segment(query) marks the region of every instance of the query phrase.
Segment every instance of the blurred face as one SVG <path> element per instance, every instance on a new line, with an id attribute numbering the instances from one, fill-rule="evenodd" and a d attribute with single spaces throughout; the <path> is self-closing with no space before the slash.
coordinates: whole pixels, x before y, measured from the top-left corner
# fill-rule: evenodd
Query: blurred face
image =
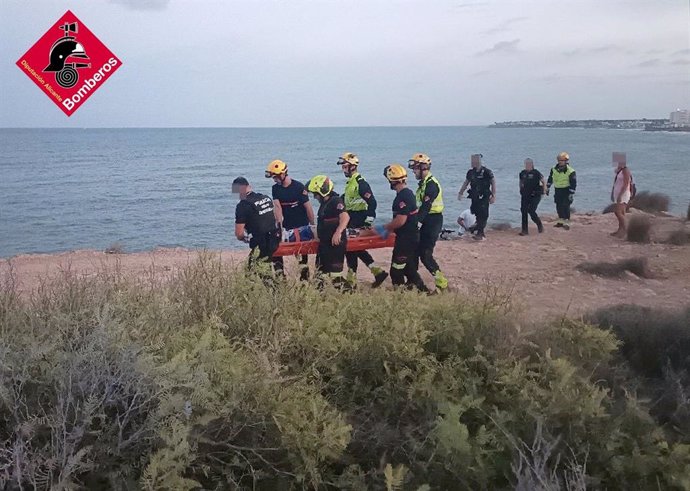
<path id="1" fill-rule="evenodd" d="M 558 167 L 564 167 L 568 164 L 568 160 L 560 159 L 558 159 L 557 163 Z"/>
<path id="2" fill-rule="evenodd" d="M 277 174 L 272 175 L 272 180 L 277 184 L 282 184 L 284 181 L 286 177 L 286 174 L 284 173 L 275 175 Z"/>
<path id="3" fill-rule="evenodd" d="M 342 171 L 346 178 L 347 177 L 351 177 L 354 172 L 356 171 L 357 167 L 350 164 L 346 162 L 342 162 L 341 167 Z"/>
<path id="4" fill-rule="evenodd" d="M 533 161 L 529 160 L 525 160 L 524 164 L 525 168 L 525 170 L 530 171 L 534 169 L 534 165 Z"/>

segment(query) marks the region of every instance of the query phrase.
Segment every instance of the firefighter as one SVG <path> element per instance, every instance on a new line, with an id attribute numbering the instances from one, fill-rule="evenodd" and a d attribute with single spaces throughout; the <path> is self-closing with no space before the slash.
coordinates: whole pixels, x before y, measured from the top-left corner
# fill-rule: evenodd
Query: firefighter
<path id="1" fill-rule="evenodd" d="M 551 169 L 548 179 L 547 188 L 547 196 L 552 185 L 555 188 L 554 195 L 558 217 L 555 227 L 561 227 L 566 230 L 570 230 L 570 208 L 574 199 L 577 183 L 575 170 L 569 165 L 569 155 L 565 152 L 560 152 L 557 157 L 557 165 Z"/>
<path id="2" fill-rule="evenodd" d="M 333 284 L 338 287 L 344 286 L 343 268 L 347 242 L 347 235 L 346 231 L 349 221 L 349 217 L 342 199 L 334 190 L 333 182 L 326 175 L 316 175 L 306 183 L 307 190 L 312 193 L 320 204 L 317 215 L 317 234 L 319 241 L 316 263 L 316 270 L 324 276 L 330 278 Z"/>
<path id="3" fill-rule="evenodd" d="M 348 152 L 340 156 L 337 163 L 341 168 L 347 180 L 343 197 L 346 210 L 350 218 L 349 227 L 359 229 L 372 227 L 376 214 L 377 203 L 370 186 L 358 170 L 359 160 L 355 154 Z M 359 259 L 369 268 L 374 277 L 373 287 L 377 287 L 385 281 L 388 275 L 382 268 L 374 264 L 374 259 L 368 251 L 346 252 L 346 259 L 348 268 L 347 281 L 351 287 L 355 287 Z"/>
<path id="4" fill-rule="evenodd" d="M 273 258 L 273 254 L 278 247 L 281 239 L 280 231 L 276 223 L 273 200 L 267 196 L 253 191 L 248 181 L 243 177 L 237 177 L 232 184 L 232 191 L 241 197 L 236 207 L 235 216 L 235 235 L 238 240 L 248 242 L 251 250 L 249 257 L 249 266 L 252 270 L 259 261 L 271 261 L 276 272 L 282 274 L 283 270 L 281 261 Z"/>
<path id="5" fill-rule="evenodd" d="M 419 153 L 414 155 L 408 162 L 408 167 L 413 170 L 415 176 L 418 181 L 418 188 L 416 194 L 416 203 L 418 210 L 417 216 L 420 235 L 417 254 L 418 258 L 434 278 L 436 287 L 440 292 L 448 289 L 448 281 L 442 273 L 438 264 L 433 256 L 435 246 L 443 227 L 443 194 L 440 182 L 430 173 L 431 159 L 427 155 Z"/>
<path id="6" fill-rule="evenodd" d="M 300 182 L 291 178 L 288 174 L 288 165 L 281 160 L 274 160 L 269 163 L 265 173 L 266 178 L 271 178 L 274 182 L 272 189 L 272 196 L 275 206 L 276 218 L 281 227 L 286 230 L 292 230 L 315 224 L 314 212 L 309 199 L 308 193 L 304 185 Z M 308 255 L 301 255 L 299 259 L 300 279 L 305 281 L 309 279 Z"/>
<path id="7" fill-rule="evenodd" d="M 393 217 L 392 221 L 383 226 L 385 230 L 396 234 L 391 263 L 390 275 L 392 283 L 396 287 L 402 286 L 415 287 L 420 291 L 429 292 L 418 272 L 417 252 L 419 244 L 419 232 L 417 218 L 417 208 L 415 195 L 407 186 L 407 170 L 399 164 L 391 164 L 384 169 L 384 175 L 388 181 L 392 190 L 397 193 L 392 205 Z"/>

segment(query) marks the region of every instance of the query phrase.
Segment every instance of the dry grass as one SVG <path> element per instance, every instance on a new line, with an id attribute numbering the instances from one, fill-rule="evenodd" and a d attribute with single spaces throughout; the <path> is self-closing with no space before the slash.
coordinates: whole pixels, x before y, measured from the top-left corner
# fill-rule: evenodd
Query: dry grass
<path id="1" fill-rule="evenodd" d="M 629 242 L 644 243 L 650 242 L 650 237 L 652 225 L 650 218 L 646 216 L 638 215 L 630 218 L 627 228 L 627 239 Z"/>
<path id="2" fill-rule="evenodd" d="M 647 259 L 643 257 L 626 259 L 615 262 L 585 262 L 576 266 L 577 270 L 599 276 L 619 278 L 624 276 L 626 272 L 630 272 L 641 278 L 652 278 L 653 276 L 649 268 Z"/>
<path id="3" fill-rule="evenodd" d="M 670 199 L 668 195 L 661 193 L 651 193 L 647 191 L 644 191 L 637 194 L 630 202 L 630 207 L 652 213 L 656 213 L 669 210 L 670 203 Z"/>

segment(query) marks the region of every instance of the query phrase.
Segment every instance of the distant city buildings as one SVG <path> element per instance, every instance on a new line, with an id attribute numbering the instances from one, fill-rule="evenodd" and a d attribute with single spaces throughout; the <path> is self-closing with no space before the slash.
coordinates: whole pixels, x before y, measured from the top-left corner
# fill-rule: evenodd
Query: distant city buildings
<path id="1" fill-rule="evenodd" d="M 678 109 L 670 114 L 670 119 L 649 119 L 645 118 L 637 119 L 599 120 L 560 120 L 522 121 L 510 121 L 496 122 L 488 126 L 491 128 L 570 128 L 593 129 L 614 129 L 677 132 L 690 132 L 690 110 L 686 109 L 684 110 Z"/>
<path id="2" fill-rule="evenodd" d="M 670 123 L 675 126 L 690 126 L 690 110 L 686 109 L 682 110 L 681 109 L 677 109 L 670 113 Z"/>

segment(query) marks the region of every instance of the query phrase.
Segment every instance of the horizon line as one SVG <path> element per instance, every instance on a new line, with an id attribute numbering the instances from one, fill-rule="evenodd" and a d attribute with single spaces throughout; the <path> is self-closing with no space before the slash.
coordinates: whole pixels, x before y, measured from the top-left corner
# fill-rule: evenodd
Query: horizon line
<path id="1" fill-rule="evenodd" d="M 0 126 L 0 130 L 37 129 L 60 129 L 75 130 L 98 129 L 340 129 L 363 128 L 443 128 L 470 127 L 486 127 L 498 123 L 521 122 L 574 121 L 626 121 L 660 119 L 669 119 L 665 118 L 637 117 L 639 118 L 599 118 L 577 119 L 524 119 L 497 121 L 490 123 L 466 124 L 444 124 L 410 125 L 403 124 L 393 125 L 318 125 L 292 126 L 81 126 Z"/>

